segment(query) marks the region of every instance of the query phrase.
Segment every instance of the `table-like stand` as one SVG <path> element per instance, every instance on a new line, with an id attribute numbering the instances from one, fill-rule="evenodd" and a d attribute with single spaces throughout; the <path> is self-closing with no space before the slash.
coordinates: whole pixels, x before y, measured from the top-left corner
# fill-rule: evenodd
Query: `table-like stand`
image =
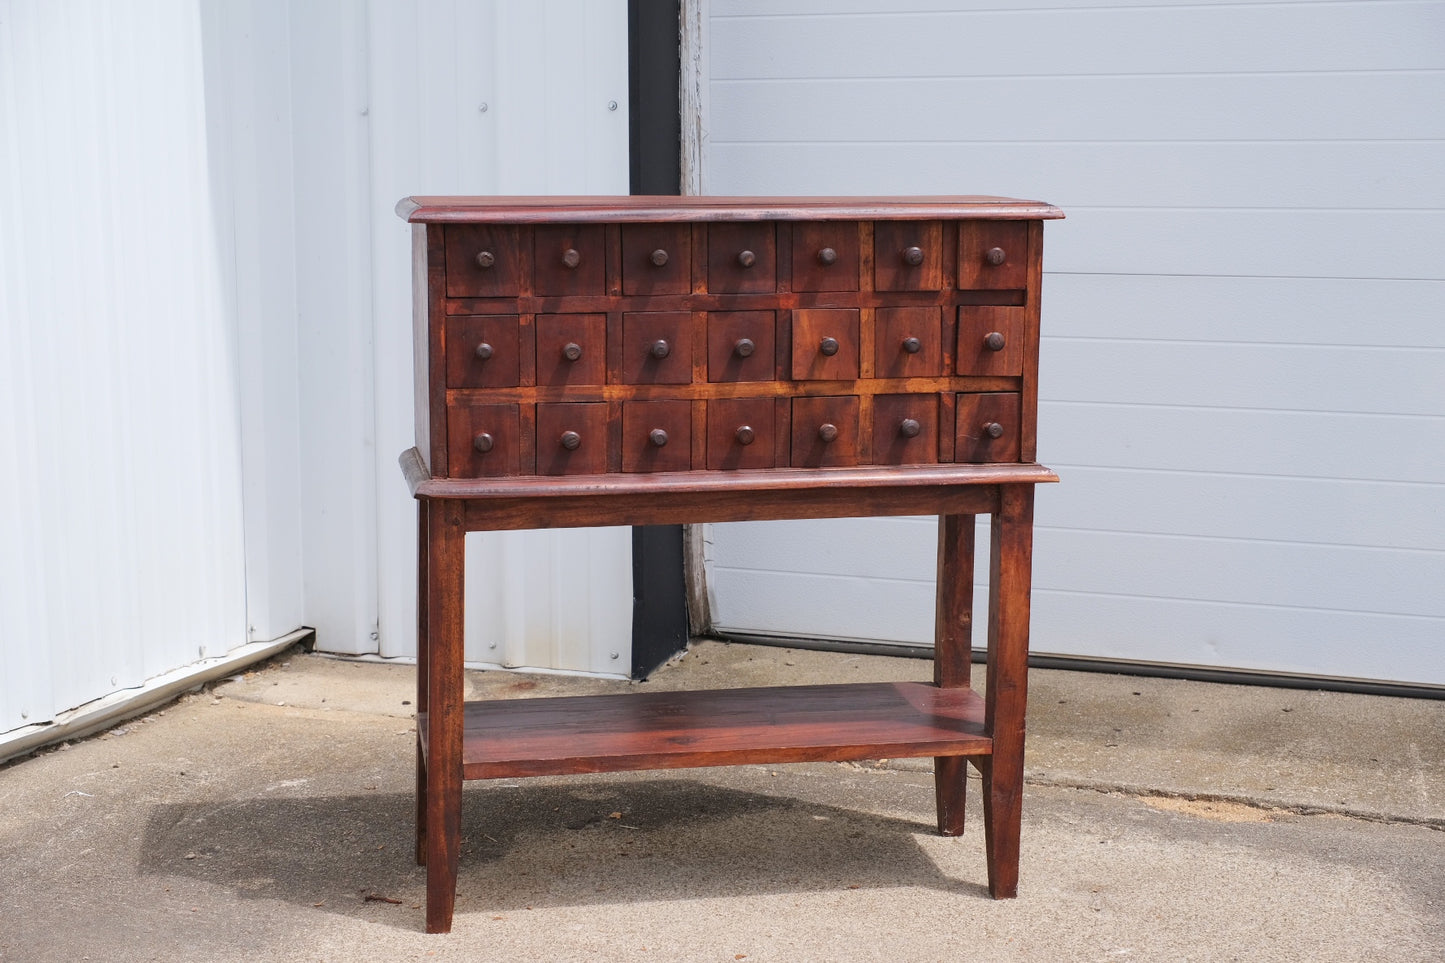
<path id="1" fill-rule="evenodd" d="M 722 765 L 934 756 L 938 831 L 945 836 L 963 833 L 966 763 L 971 760 L 982 774 L 989 889 L 995 898 L 1013 897 L 1017 891 L 1030 603 L 1033 485 L 1058 480 L 1048 469 L 1029 463 L 483 479 L 433 479 L 414 448 L 400 458 L 420 514 L 416 859 L 427 867 L 427 931 L 450 931 L 458 870 L 462 783 L 470 779 Z M 935 683 L 881 683 L 648 693 L 463 703 L 464 536 L 468 532 L 533 528 L 692 523 L 741 520 L 939 514 Z M 987 677 L 982 699 L 970 687 L 975 515 L 991 516 Z"/>

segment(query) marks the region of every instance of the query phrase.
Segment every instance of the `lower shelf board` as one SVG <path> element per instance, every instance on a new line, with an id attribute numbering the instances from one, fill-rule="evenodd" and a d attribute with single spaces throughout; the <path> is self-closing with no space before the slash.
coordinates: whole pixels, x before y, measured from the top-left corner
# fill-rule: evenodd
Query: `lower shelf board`
<path id="1" fill-rule="evenodd" d="M 464 708 L 463 777 L 473 779 L 724 765 L 933 756 L 981 756 L 991 754 L 992 740 L 984 733 L 984 701 L 971 690 L 913 682 L 776 687 L 469 702 Z M 418 715 L 419 739 L 425 751 L 430 716 Z"/>

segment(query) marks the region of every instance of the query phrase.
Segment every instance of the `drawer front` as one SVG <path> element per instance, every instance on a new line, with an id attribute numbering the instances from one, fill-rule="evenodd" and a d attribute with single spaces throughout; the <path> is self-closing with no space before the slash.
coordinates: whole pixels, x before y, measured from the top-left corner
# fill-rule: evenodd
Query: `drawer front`
<path id="1" fill-rule="evenodd" d="M 902 465 L 913 464 L 932 464 L 938 461 L 939 440 L 938 435 L 938 397 L 934 395 L 882 395 L 874 397 L 873 410 L 872 460 L 876 464 Z"/>
<path id="2" fill-rule="evenodd" d="M 534 293 L 540 296 L 581 296 L 605 294 L 605 231 L 601 225 L 540 225 L 534 228 L 533 261 Z"/>
<path id="3" fill-rule="evenodd" d="M 855 309 L 798 309 L 792 315 L 791 375 L 794 380 L 855 380 L 860 376 L 859 311 Z"/>
<path id="4" fill-rule="evenodd" d="M 446 382 L 448 387 L 461 388 L 511 387 L 519 385 L 520 365 L 519 338 L 520 321 L 516 316 L 464 316 L 447 318 L 445 325 Z"/>
<path id="5" fill-rule="evenodd" d="M 691 467 L 691 443 L 692 403 L 687 401 L 636 401 L 623 403 L 622 454 L 623 472 L 685 471 Z"/>
<path id="6" fill-rule="evenodd" d="M 775 462 L 774 433 L 775 404 L 773 398 L 714 399 L 707 403 L 707 468 L 712 469 L 772 468 Z"/>
<path id="7" fill-rule="evenodd" d="M 714 294 L 773 292 L 776 288 L 776 228 L 772 222 L 743 222 L 739 223 L 713 223 L 708 225 L 708 291 Z"/>
<path id="8" fill-rule="evenodd" d="M 859 287 L 859 226 L 851 222 L 800 222 L 792 225 L 792 290 L 800 292 L 856 291 Z"/>
<path id="9" fill-rule="evenodd" d="M 879 308 L 875 313 L 875 376 L 880 378 L 935 377 L 942 373 L 942 313 L 937 307 L 905 307 L 901 308 Z"/>
<path id="10" fill-rule="evenodd" d="M 607 405 L 602 402 L 538 403 L 536 410 L 536 445 L 537 473 L 543 475 L 588 474 L 604 473 L 607 467 Z"/>
<path id="11" fill-rule="evenodd" d="M 874 267 L 875 289 L 882 291 L 939 290 L 942 284 L 942 227 L 939 221 L 879 221 L 874 224 Z"/>
<path id="12" fill-rule="evenodd" d="M 955 422 L 955 461 L 961 463 L 1013 462 L 1019 461 L 1020 447 L 1020 395 L 1012 392 L 990 392 L 986 393 L 962 393 L 957 395 Z"/>
<path id="13" fill-rule="evenodd" d="M 628 224 L 621 227 L 622 265 L 622 286 L 624 295 L 688 294 L 691 290 L 691 227 L 686 224 Z"/>
<path id="14" fill-rule="evenodd" d="M 606 314 L 538 314 L 535 323 L 536 383 L 541 386 L 602 385 L 606 378 Z"/>
<path id="15" fill-rule="evenodd" d="M 958 283 L 959 289 L 1020 289 L 1026 287 L 1029 267 L 1028 224 L 1023 222 L 968 221 L 960 224 Z"/>
<path id="16" fill-rule="evenodd" d="M 445 228 L 446 291 L 447 297 L 514 297 L 519 293 L 521 276 L 519 233 L 515 226 L 481 224 L 477 225 L 452 225 Z"/>
<path id="17" fill-rule="evenodd" d="M 791 467 L 856 466 L 858 458 L 859 398 L 851 396 L 842 397 L 811 397 L 793 399 L 791 411 Z"/>
<path id="18" fill-rule="evenodd" d="M 483 477 L 515 475 L 519 473 L 519 407 L 514 404 L 451 405 L 447 410 L 448 472 L 451 477 Z"/>
<path id="19" fill-rule="evenodd" d="M 956 369 L 960 375 L 988 375 L 1017 376 L 1022 374 L 1025 351 L 1026 309 L 1017 307 L 987 306 L 961 306 L 958 310 Z"/>
<path id="20" fill-rule="evenodd" d="M 708 381 L 713 382 L 760 382 L 773 380 L 775 375 L 775 343 L 776 312 L 768 311 L 713 312 L 707 315 L 708 358 Z"/>
<path id="21" fill-rule="evenodd" d="M 623 351 L 622 372 L 625 383 L 636 385 L 665 384 L 689 384 L 692 379 L 692 316 L 688 311 L 678 312 L 632 312 L 623 314 Z"/>

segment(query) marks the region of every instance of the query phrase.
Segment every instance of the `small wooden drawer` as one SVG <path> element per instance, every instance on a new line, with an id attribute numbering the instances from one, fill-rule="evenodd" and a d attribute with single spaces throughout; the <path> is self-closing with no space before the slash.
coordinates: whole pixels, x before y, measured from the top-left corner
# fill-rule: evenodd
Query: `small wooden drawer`
<path id="1" fill-rule="evenodd" d="M 446 292 L 447 297 L 515 297 L 520 291 L 521 271 L 518 227 L 513 226 L 482 224 L 447 226 L 445 230 Z"/>
<path id="2" fill-rule="evenodd" d="M 453 477 L 483 477 L 515 475 L 519 473 L 519 407 L 514 404 L 450 405 L 447 410 L 448 474 Z"/>
<path id="3" fill-rule="evenodd" d="M 692 377 L 692 316 L 688 311 L 676 312 L 632 312 L 623 314 L 623 344 L 622 375 L 625 383 L 637 385 L 658 384 L 688 384 Z"/>
<path id="4" fill-rule="evenodd" d="M 875 289 L 882 291 L 937 290 L 942 286 L 942 227 L 939 221 L 879 221 L 874 224 L 874 267 Z"/>
<path id="5" fill-rule="evenodd" d="M 770 310 L 760 311 L 710 312 L 707 317 L 708 359 L 708 381 L 713 382 L 756 382 L 773 380 L 775 375 L 775 343 L 776 313 Z"/>
<path id="6" fill-rule="evenodd" d="M 544 475 L 587 474 L 602 473 L 607 470 L 607 404 L 602 402 L 567 402 L 563 403 L 539 403 L 536 408 L 536 448 L 537 474 Z"/>
<path id="7" fill-rule="evenodd" d="M 772 222 L 728 222 L 708 224 L 708 291 L 713 294 L 773 292 L 776 287 L 776 228 Z"/>
<path id="8" fill-rule="evenodd" d="M 914 395 L 876 395 L 873 401 L 872 461 L 876 464 L 930 464 L 938 462 L 938 396 L 929 394 Z"/>
<path id="9" fill-rule="evenodd" d="M 630 224 L 621 226 L 622 264 L 622 286 L 624 295 L 688 294 L 691 290 L 691 229 L 688 224 Z"/>
<path id="10" fill-rule="evenodd" d="M 956 371 L 963 375 L 978 375 L 1018 376 L 1022 374 L 1025 351 L 1026 309 L 1021 307 L 989 306 L 960 306 L 958 312 Z"/>
<path id="11" fill-rule="evenodd" d="M 446 382 L 448 387 L 463 388 L 513 387 L 518 385 L 520 376 L 519 319 L 514 315 L 495 316 L 463 316 L 447 317 L 445 324 Z"/>
<path id="12" fill-rule="evenodd" d="M 955 418 L 955 446 L 954 461 L 960 463 L 1013 462 L 1020 460 L 1020 395 L 1012 392 L 990 392 L 986 393 L 962 393 L 957 395 Z"/>
<path id="13" fill-rule="evenodd" d="M 773 468 L 775 461 L 774 433 L 775 401 L 768 398 L 726 399 L 712 400 L 707 403 L 707 469 Z"/>
<path id="14" fill-rule="evenodd" d="M 968 221 L 960 224 L 958 283 L 959 289 L 1020 289 L 1026 287 L 1029 267 L 1028 222 Z"/>
<path id="15" fill-rule="evenodd" d="M 860 374 L 859 313 L 858 309 L 799 309 L 792 313 L 791 377 L 795 380 L 855 380 Z"/>
<path id="16" fill-rule="evenodd" d="M 791 409 L 791 467 L 855 466 L 858 462 L 859 398 L 851 396 L 843 397 L 816 397 L 794 398 Z"/>
<path id="17" fill-rule="evenodd" d="M 799 292 L 853 291 L 859 289 L 859 227 L 855 222 L 799 222 L 792 226 L 792 290 Z"/>
<path id="18" fill-rule="evenodd" d="M 536 383 L 541 386 L 602 385 L 606 379 L 606 314 L 538 314 L 535 323 Z"/>
<path id="19" fill-rule="evenodd" d="M 935 307 L 877 308 L 874 328 L 875 378 L 938 377 L 942 370 L 942 342 L 941 310 Z"/>
<path id="20" fill-rule="evenodd" d="M 691 443 L 692 403 L 686 400 L 623 402 L 622 467 L 624 472 L 684 471 L 691 467 Z"/>
<path id="21" fill-rule="evenodd" d="M 605 294 L 605 231 L 602 225 L 540 225 L 534 228 L 533 263 L 534 293 L 539 296 L 580 296 Z"/>

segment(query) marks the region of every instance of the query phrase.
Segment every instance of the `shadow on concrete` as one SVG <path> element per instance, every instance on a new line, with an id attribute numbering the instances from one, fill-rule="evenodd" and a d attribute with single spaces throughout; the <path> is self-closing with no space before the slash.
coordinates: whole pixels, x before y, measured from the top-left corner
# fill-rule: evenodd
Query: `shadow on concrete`
<path id="1" fill-rule="evenodd" d="M 989 898 L 983 882 L 954 879 L 919 844 L 917 837 L 935 835 L 931 824 L 674 777 L 622 783 L 593 776 L 577 781 L 472 784 L 465 793 L 457 912 L 510 912 L 545 907 L 917 886 Z M 396 909 L 395 925 L 407 929 L 421 928 L 426 873 L 412 862 L 413 801 L 411 795 L 379 794 L 326 797 L 261 798 L 213 804 L 166 804 L 153 809 L 141 845 L 141 873 L 230 888 L 243 898 L 274 899 L 376 921 L 379 909 Z M 970 831 L 969 849 L 982 849 L 981 829 Z M 982 866 L 982 854 L 969 853 L 960 862 Z M 938 844 L 963 846 L 963 840 L 939 840 Z"/>

